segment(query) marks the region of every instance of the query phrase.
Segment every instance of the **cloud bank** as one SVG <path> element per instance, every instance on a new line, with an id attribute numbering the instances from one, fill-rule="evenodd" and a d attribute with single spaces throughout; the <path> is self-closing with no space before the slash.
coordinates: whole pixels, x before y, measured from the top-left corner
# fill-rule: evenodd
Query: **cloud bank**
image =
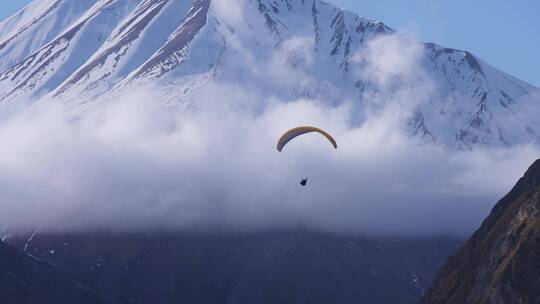
<path id="1" fill-rule="evenodd" d="M 364 93 L 371 104 L 362 106 L 362 119 L 358 118 L 358 103 L 352 100 L 333 105 L 318 99 L 299 98 L 285 99 L 264 95 L 255 86 L 229 80 L 218 81 L 207 86 L 197 97 L 197 103 L 186 109 L 166 108 L 155 102 L 159 88 L 141 87 L 123 95 L 117 100 L 92 108 L 75 118 L 58 103 L 39 103 L 0 121 L 0 222 L 18 228 L 39 227 L 43 230 L 69 230 L 106 229 L 125 231 L 156 229 L 178 230 L 205 229 L 255 230 L 288 228 L 301 226 L 328 231 L 357 233 L 423 235 L 445 233 L 464 234 L 477 227 L 497 199 L 507 192 L 532 161 L 540 155 L 537 147 L 529 145 L 468 151 L 458 151 L 436 144 L 422 144 L 408 136 L 405 123 L 419 103 L 424 102 L 434 89 L 431 80 L 418 66 L 423 49 L 415 40 L 399 34 L 374 39 L 353 58 L 356 76 L 377 89 Z M 311 69 L 313 42 L 303 37 L 294 37 L 283 43 L 267 61 L 257 61 L 239 39 L 234 40 L 233 48 L 238 54 L 237 65 L 245 64 L 257 80 L 284 87 L 298 77 L 311 81 L 302 71 Z M 275 148 L 276 140 L 286 129 L 307 124 L 323 128 L 336 137 L 339 147 L 336 151 L 318 134 L 310 134 L 294 140 L 279 154 Z M 230 23 L 241 22 L 241 10 L 233 6 L 217 8 L 233 10 Z M 309 185 L 303 189 L 298 182 L 304 176 L 309 176 Z"/>

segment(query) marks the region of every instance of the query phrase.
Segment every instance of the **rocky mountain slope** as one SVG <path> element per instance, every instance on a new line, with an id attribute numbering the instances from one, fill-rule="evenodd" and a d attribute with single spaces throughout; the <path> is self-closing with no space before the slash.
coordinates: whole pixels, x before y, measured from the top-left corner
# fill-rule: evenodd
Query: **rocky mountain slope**
<path id="1" fill-rule="evenodd" d="M 54 304 L 71 304 L 76 303 L 85 304 L 110 304 L 131 303 L 129 301 L 109 295 L 56 268 L 45 262 L 37 260 L 0 241 L 0 303 L 6 304 L 41 303 L 45 304 L 49 303 Z"/>
<path id="2" fill-rule="evenodd" d="M 101 233 L 65 234 L 35 233 L 24 237 L 14 236 L 8 238 L 9 243 L 33 255 L 78 275 L 107 290 L 128 297 L 138 303 L 388 303 L 416 303 L 433 280 L 435 272 L 445 259 L 458 248 L 460 240 L 442 237 L 429 237 L 413 239 L 371 238 L 310 232 L 302 230 L 287 231 L 238 233 L 139 233 L 123 234 Z"/>
<path id="3" fill-rule="evenodd" d="M 481 226 L 472 236 L 458 253 L 450 258 L 446 264 L 440 271 L 434 284 L 421 302 L 430 304 L 443 303 L 447 304 L 456 303 L 540 303 L 540 160 L 537 160 L 508 194 L 498 202 Z"/>
<path id="4" fill-rule="evenodd" d="M 306 97 L 336 104 L 349 99 L 360 105 L 369 104 L 381 88 L 368 79 L 358 76 L 363 67 L 354 60 L 373 38 L 395 34 L 394 30 L 380 22 L 369 20 L 319 0 L 258 0 L 226 2 L 218 0 L 42 0 L 35 2 L 0 23 L 0 107 L 6 113 L 39 100 L 54 100 L 66 104 L 75 111 L 80 111 L 115 92 L 125 90 L 142 82 L 159 84 L 164 93 L 160 102 L 173 106 L 194 102 L 208 84 L 226 82 L 242 83 L 251 89 L 269 92 L 284 99 Z M 530 107 L 537 108 L 538 102 L 530 100 L 537 89 L 494 68 L 468 52 L 427 43 L 422 45 L 421 56 L 417 64 L 433 83 L 433 89 L 419 105 L 410 99 L 412 115 L 408 122 L 410 135 L 460 148 L 469 148 L 477 145 L 500 146 L 536 141 L 540 138 L 540 125 L 530 114 Z M 278 63 L 286 66 L 288 79 L 282 82 L 267 79 L 270 66 L 276 66 L 276 54 L 286 58 Z M 404 79 L 396 79 L 397 87 Z"/>

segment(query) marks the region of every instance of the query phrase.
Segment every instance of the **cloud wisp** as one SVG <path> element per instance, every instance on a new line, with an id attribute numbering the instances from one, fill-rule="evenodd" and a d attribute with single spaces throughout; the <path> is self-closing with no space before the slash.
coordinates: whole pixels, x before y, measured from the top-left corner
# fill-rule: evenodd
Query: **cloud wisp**
<path id="1" fill-rule="evenodd" d="M 533 146 L 525 146 L 495 150 L 453 151 L 434 145 L 418 145 L 399 130 L 374 118 L 359 127 L 350 127 L 353 112 L 349 103 L 330 108 L 315 101 L 301 99 L 288 102 L 271 102 L 261 111 L 255 112 L 243 105 L 241 93 L 233 94 L 234 98 L 217 104 L 208 100 L 187 111 L 172 111 L 152 103 L 151 90 L 141 90 L 118 101 L 93 110 L 74 120 L 62 109 L 50 105 L 34 108 L 0 122 L 1 149 L 0 156 L 0 172 L 1 222 L 19 226 L 39 226 L 51 229 L 183 229 L 202 228 L 259 229 L 282 228 L 301 225 L 316 229 L 365 233 L 396 233 L 419 234 L 467 232 L 478 224 L 496 198 L 508 190 L 538 152 Z M 308 123 L 323 127 L 336 137 L 340 148 L 336 151 L 318 135 L 308 135 L 291 142 L 281 154 L 275 150 L 275 143 L 281 132 L 291 127 Z M 310 178 L 309 187 L 301 188 L 297 183 L 302 175 Z M 229 89 L 216 84 L 212 90 L 220 94 Z"/>

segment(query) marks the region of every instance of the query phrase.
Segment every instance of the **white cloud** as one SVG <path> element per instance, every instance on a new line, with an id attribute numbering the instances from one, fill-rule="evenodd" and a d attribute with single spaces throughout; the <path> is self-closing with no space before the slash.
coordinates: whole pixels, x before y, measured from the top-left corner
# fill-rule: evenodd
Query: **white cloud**
<path id="1" fill-rule="evenodd" d="M 505 193 L 538 155 L 538 148 L 527 145 L 490 150 L 454 151 L 435 145 L 419 145 L 409 138 L 404 123 L 419 104 L 429 99 L 433 89 L 431 81 L 419 67 L 422 49 L 413 39 L 400 35 L 383 36 L 371 41 L 355 57 L 356 76 L 373 86 L 360 97 L 371 102 L 361 110 L 369 114 L 362 120 L 358 121 L 359 101 L 347 101 L 332 105 L 322 100 L 302 98 L 279 99 L 274 91 L 295 89 L 301 81 L 311 82 L 309 70 L 317 60 L 313 52 L 313 41 L 302 37 L 291 37 L 263 57 L 252 52 L 250 38 L 230 29 L 220 28 L 231 50 L 226 59 L 236 80 L 226 77 L 198 91 L 195 105 L 184 110 L 172 110 L 148 101 L 157 100 L 160 87 L 139 87 L 111 102 L 92 108 L 76 119 L 56 104 L 38 104 L 0 122 L 0 177 L 0 223 L 46 229 L 185 229 L 205 227 L 232 229 L 253 229 L 276 228 L 302 225 L 325 230 L 370 233 L 432 234 L 437 233 L 466 233 L 478 225 L 496 199 Z M 339 147 L 336 151 L 318 134 L 309 134 L 290 143 L 281 154 L 275 150 L 276 139 L 288 128 L 307 124 L 324 128 L 336 137 Z M 232 27 L 243 22 L 241 1 L 216 1 L 214 7 Z M 309 184 L 304 189 L 297 184 L 301 176 L 309 176 Z M 245 73 L 241 79 L 237 72 Z"/>
<path id="2" fill-rule="evenodd" d="M 228 26 L 237 27 L 244 21 L 244 8 L 246 4 L 244 0 L 216 0 L 212 2 L 212 7 L 215 17 L 219 19 L 228 23 Z"/>
<path id="3" fill-rule="evenodd" d="M 362 92 L 361 100 L 368 105 L 364 110 L 370 118 L 367 123 L 374 124 L 381 124 L 382 129 L 403 129 L 421 104 L 428 102 L 434 96 L 435 85 L 428 75 L 423 69 L 421 61 L 424 55 L 424 49 L 421 43 L 404 33 L 398 33 L 379 36 L 367 42 L 353 57 L 353 72 L 365 85 L 367 89 Z M 388 127 L 389 123 L 394 127 Z"/>
<path id="4" fill-rule="evenodd" d="M 356 73 L 364 80 L 376 83 L 378 86 L 387 88 L 397 85 L 402 85 L 403 82 L 410 83 L 415 83 L 424 79 L 425 75 L 419 63 L 423 56 L 424 48 L 422 44 L 411 37 L 404 34 L 400 34 L 383 35 L 376 37 L 368 42 L 365 47 L 358 52 L 353 59 L 358 65 Z"/>
<path id="5" fill-rule="evenodd" d="M 38 224 L 46 229 L 85 229 L 103 227 L 115 229 L 220 227 L 252 229 L 305 225 L 318 229 L 363 232 L 424 234 L 468 231 L 476 225 L 497 197 L 505 193 L 539 152 L 530 145 L 494 151 L 453 152 L 433 145 L 418 146 L 397 130 L 385 129 L 378 123 L 352 128 L 348 124 L 354 112 L 349 104 L 329 108 L 313 100 L 298 100 L 285 103 L 270 100 L 261 112 L 245 106 L 242 97 L 251 95 L 248 90 L 236 88 L 232 98 L 220 107 L 210 102 L 212 93 L 221 95 L 231 87 L 217 85 L 207 91 L 208 102 L 201 102 L 196 109 L 176 113 L 145 101 L 152 100 L 152 90 L 142 89 L 114 103 L 92 110 L 74 121 L 60 108 L 33 108 L 0 123 L 0 144 L 5 147 L 0 154 L 0 180 L 1 222 L 19 226 Z M 337 138 L 340 149 L 334 150 L 321 136 L 311 134 L 290 143 L 281 154 L 275 150 L 275 141 L 284 130 L 301 124 L 312 124 L 325 128 Z M 310 177 L 308 188 L 298 186 L 300 176 Z"/>

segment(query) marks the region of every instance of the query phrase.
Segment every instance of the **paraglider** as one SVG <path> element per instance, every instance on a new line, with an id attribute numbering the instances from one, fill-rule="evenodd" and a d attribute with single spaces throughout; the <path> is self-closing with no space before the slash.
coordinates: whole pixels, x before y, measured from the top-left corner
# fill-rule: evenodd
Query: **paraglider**
<path id="1" fill-rule="evenodd" d="M 335 149 L 337 149 L 337 144 L 334 138 L 329 134 L 323 130 L 315 127 L 307 126 L 302 126 L 291 129 L 283 134 L 277 143 L 277 150 L 282 153 L 283 148 L 292 140 L 297 137 L 304 134 L 309 133 L 315 132 L 319 133 L 328 139 Z"/>
<path id="2" fill-rule="evenodd" d="M 307 126 L 302 126 L 291 129 L 283 134 L 278 141 L 276 147 L 277 151 L 281 152 L 288 143 L 292 140 L 301 135 L 314 132 L 318 133 L 324 136 L 332 145 L 337 150 L 337 143 L 333 137 L 328 133 L 321 129 L 315 127 Z M 300 184 L 303 187 L 307 185 L 308 179 L 307 177 L 301 179 Z"/>

